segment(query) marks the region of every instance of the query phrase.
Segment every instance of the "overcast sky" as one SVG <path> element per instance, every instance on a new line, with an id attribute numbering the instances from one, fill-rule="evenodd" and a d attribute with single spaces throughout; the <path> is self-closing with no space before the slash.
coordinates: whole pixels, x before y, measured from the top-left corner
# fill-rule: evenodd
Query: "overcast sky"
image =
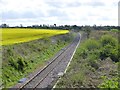
<path id="1" fill-rule="evenodd" d="M 0 12 L 1 10 L 0 15 L 2 15 L 2 22 L 0 22 L 1 23 L 6 23 L 12 26 L 23 24 L 24 25 L 46 24 L 50 24 L 65 25 L 65 24 L 70 25 L 95 25 L 93 24 L 100 25 L 113 25 L 117 26 L 118 24 L 118 4 L 119 0 L 0 0 Z"/>

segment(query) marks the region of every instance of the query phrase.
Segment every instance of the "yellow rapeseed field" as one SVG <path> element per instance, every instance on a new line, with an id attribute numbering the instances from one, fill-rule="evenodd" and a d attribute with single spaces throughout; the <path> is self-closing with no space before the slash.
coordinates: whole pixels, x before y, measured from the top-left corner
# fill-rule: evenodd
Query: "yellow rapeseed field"
<path id="1" fill-rule="evenodd" d="M 56 35 L 69 33 L 69 31 L 67 30 L 56 30 L 42 29 L 28 29 L 14 28 L 2 28 L 4 29 L 0 29 L 0 36 L 2 32 L 2 37 L 0 41 L 0 45 L 9 45 L 17 43 L 27 42 L 30 41 L 43 38 L 48 37 L 50 37 Z"/>

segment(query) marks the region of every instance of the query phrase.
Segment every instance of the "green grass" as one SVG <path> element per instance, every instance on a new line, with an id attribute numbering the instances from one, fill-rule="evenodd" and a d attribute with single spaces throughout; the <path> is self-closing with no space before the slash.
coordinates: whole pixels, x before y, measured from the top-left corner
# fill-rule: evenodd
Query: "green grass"
<path id="1" fill-rule="evenodd" d="M 113 90 L 120 90 L 116 88 L 118 88 L 118 83 L 119 85 L 118 81 L 118 77 L 113 77 L 115 78 L 110 79 L 105 76 L 101 77 L 103 78 L 104 82 L 97 87 L 102 88 L 108 88 L 105 90 L 110 90 L 111 87 L 112 89 Z"/>
<path id="2" fill-rule="evenodd" d="M 111 32 L 120 32 L 120 30 L 116 29 L 112 29 Z"/>

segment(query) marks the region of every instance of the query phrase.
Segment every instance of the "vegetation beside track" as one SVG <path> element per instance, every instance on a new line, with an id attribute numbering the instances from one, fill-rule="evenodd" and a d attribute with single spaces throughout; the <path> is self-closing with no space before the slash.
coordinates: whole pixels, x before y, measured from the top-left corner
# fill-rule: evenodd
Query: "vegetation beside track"
<path id="1" fill-rule="evenodd" d="M 18 82 L 18 80 L 27 76 L 36 69 L 44 66 L 48 60 L 54 56 L 57 52 L 70 43 L 73 39 L 75 35 L 73 33 L 69 33 L 64 35 L 59 35 L 47 38 L 36 40 L 19 44 L 10 45 L 4 46 L 2 48 L 2 78 L 4 87 L 6 88 L 10 87 L 14 85 Z"/>
<path id="2" fill-rule="evenodd" d="M 89 39 L 86 34 L 87 33 L 83 33 L 81 42 L 77 50 L 69 67 L 66 73 L 66 74 L 63 75 L 60 80 L 56 87 L 57 88 L 105 88 L 111 90 L 109 89 L 113 88 L 117 89 L 119 84 L 118 80 L 119 80 L 118 64 L 120 59 L 118 55 L 120 47 L 118 43 L 118 32 L 115 31 L 117 30 L 109 31 L 94 31 L 90 32 Z"/>

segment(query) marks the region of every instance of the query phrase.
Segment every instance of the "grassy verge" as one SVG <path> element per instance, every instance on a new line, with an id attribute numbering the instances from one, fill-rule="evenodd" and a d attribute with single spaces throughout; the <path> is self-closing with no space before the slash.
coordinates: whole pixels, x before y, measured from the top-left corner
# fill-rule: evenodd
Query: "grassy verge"
<path id="1" fill-rule="evenodd" d="M 118 52 L 118 36 L 117 32 L 101 31 L 93 31 L 92 33 L 91 31 L 90 37 L 88 40 L 85 35 L 82 34 L 82 41 L 76 52 L 70 65 L 68 69 L 66 74 L 62 77 L 57 85 L 57 88 L 106 88 L 110 90 L 110 88 L 118 88 L 118 65 L 119 61 Z"/>
<path id="2" fill-rule="evenodd" d="M 2 49 L 2 74 L 2 78 L 4 86 L 5 87 L 7 88 L 12 86 L 18 82 L 18 80 L 22 78 L 27 76 L 28 75 L 36 69 L 40 67 L 44 66 L 45 62 L 49 60 L 52 57 L 61 49 L 67 45 L 73 40 L 74 36 L 72 33 L 71 33 L 64 35 L 60 35 L 48 38 L 37 40 L 20 44 L 11 45 L 7 46 L 3 46 Z"/>

